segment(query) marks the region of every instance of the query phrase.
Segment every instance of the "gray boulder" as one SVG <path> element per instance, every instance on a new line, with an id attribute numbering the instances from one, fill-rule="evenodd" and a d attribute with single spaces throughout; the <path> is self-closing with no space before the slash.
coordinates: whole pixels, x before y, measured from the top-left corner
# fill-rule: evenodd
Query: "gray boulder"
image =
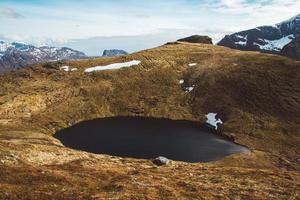
<path id="1" fill-rule="evenodd" d="M 169 164 L 170 162 L 171 161 L 167 158 L 162 156 L 160 156 L 156 158 L 151 161 L 156 165 L 160 166 Z"/>

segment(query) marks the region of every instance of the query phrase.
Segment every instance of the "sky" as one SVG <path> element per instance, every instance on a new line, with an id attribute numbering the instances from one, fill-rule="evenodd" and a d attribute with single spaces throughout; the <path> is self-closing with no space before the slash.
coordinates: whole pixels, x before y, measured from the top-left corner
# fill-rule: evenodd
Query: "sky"
<path id="1" fill-rule="evenodd" d="M 101 55 L 103 50 L 116 48 L 132 52 L 157 46 L 187 36 L 195 34 L 210 36 L 215 43 L 227 34 L 260 26 L 274 24 L 290 18 L 300 13 L 300 0 L 149 0 L 52 0 L 0 0 L 0 40 L 25 42 L 39 46 L 43 45 L 58 46 L 67 46 L 82 51 L 91 56 Z"/>

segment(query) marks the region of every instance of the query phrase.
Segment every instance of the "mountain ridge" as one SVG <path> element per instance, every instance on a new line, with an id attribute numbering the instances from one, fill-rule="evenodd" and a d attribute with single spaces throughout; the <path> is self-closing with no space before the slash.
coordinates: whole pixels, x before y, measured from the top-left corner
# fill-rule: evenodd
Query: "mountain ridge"
<path id="1" fill-rule="evenodd" d="M 255 28 L 242 31 L 234 33 L 230 35 L 226 35 L 223 39 L 218 42 L 217 45 L 231 48 L 236 49 L 250 51 L 258 51 L 266 53 L 279 54 L 283 47 L 291 42 L 295 38 L 300 34 L 300 14 L 289 19 L 273 25 L 260 26 Z"/>
<path id="2" fill-rule="evenodd" d="M 0 72 L 3 72 L 25 67 L 34 64 L 44 62 L 63 60 L 88 58 L 83 52 L 82 52 L 66 47 L 58 47 L 46 46 L 36 47 L 36 46 L 20 42 L 16 42 L 8 43 L 0 40 Z"/>

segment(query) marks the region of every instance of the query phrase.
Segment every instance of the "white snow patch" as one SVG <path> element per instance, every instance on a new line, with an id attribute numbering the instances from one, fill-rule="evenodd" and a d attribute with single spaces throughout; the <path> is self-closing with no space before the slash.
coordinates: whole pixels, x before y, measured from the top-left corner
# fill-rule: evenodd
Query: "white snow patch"
<path id="1" fill-rule="evenodd" d="M 188 91 L 190 92 L 195 89 L 194 88 L 193 86 L 192 86 L 193 87 L 188 87 Z"/>
<path id="2" fill-rule="evenodd" d="M 205 116 L 207 117 L 207 121 L 206 122 L 212 126 L 215 127 L 216 131 L 218 128 L 218 124 L 222 124 L 224 123 L 220 120 L 222 119 L 216 119 L 217 113 L 209 113 Z"/>
<path id="3" fill-rule="evenodd" d="M 85 69 L 85 72 L 89 73 L 90 72 L 106 70 L 120 69 L 123 68 L 131 67 L 137 65 L 141 63 L 142 62 L 138 60 L 134 60 L 132 61 L 121 63 L 116 63 L 104 66 L 97 66 Z"/>
<path id="4" fill-rule="evenodd" d="M 69 70 L 70 72 L 70 67 L 68 66 L 63 66 L 59 68 L 61 69 L 59 70 L 63 70 L 68 72 Z"/>
<path id="5" fill-rule="evenodd" d="M 15 43 L 25 45 L 29 45 L 27 43 L 20 41 L 16 41 Z"/>
<path id="6" fill-rule="evenodd" d="M 247 42 L 248 41 L 239 41 L 234 43 L 237 45 L 246 46 Z"/>
<path id="7" fill-rule="evenodd" d="M 182 78 L 179 82 L 181 84 L 183 84 L 185 82 Z"/>
<path id="8" fill-rule="evenodd" d="M 235 35 L 235 37 L 246 40 L 248 40 L 248 34 L 245 36 L 239 35 Z"/>
<path id="9" fill-rule="evenodd" d="M 294 39 L 294 35 L 293 34 L 289 35 L 280 39 L 276 40 L 263 40 L 268 44 L 262 45 L 255 43 L 254 44 L 258 46 L 259 46 L 260 49 L 267 50 L 271 50 L 275 51 L 280 52 L 282 48 L 288 44 Z"/>
<path id="10" fill-rule="evenodd" d="M 67 72 L 72 71 L 77 71 L 78 69 L 77 68 L 73 68 L 69 66 L 63 66 L 59 68 L 61 69 L 59 70 L 63 70 Z"/>
<path id="11" fill-rule="evenodd" d="M 235 35 L 237 38 L 244 39 L 244 37 L 240 35 Z"/>
<path id="12" fill-rule="evenodd" d="M 2 42 L 0 42 L 0 52 L 5 52 L 8 48 L 12 47 L 12 45 L 8 43 Z"/>
<path id="13" fill-rule="evenodd" d="M 190 92 L 194 90 L 194 86 L 190 86 L 192 87 L 187 87 L 186 90 L 186 92 Z"/>
<path id="14" fill-rule="evenodd" d="M 247 44 L 248 39 L 248 35 L 244 36 L 239 35 L 235 35 L 236 38 L 241 39 L 240 41 L 234 42 L 236 45 L 246 46 Z"/>
<path id="15" fill-rule="evenodd" d="M 195 66 L 198 64 L 196 63 L 190 63 L 189 65 L 190 67 Z"/>

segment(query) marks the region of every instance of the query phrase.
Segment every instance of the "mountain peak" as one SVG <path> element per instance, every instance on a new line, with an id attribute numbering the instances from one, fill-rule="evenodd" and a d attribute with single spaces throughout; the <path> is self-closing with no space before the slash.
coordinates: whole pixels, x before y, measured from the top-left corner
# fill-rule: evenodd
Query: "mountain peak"
<path id="1" fill-rule="evenodd" d="M 9 71 L 18 68 L 27 66 L 32 64 L 51 61 L 62 60 L 82 59 L 88 57 L 84 53 L 65 47 L 60 48 L 56 47 L 42 46 L 44 47 L 38 47 L 22 42 L 16 42 L 8 43 L 0 40 L 0 73 L 4 71 Z"/>
<path id="2" fill-rule="evenodd" d="M 300 14 L 297 15 L 287 20 L 284 21 L 288 22 L 298 20 L 300 20 Z"/>
<path id="3" fill-rule="evenodd" d="M 279 27 L 284 24 L 291 23 L 300 23 L 300 14 L 297 15 L 291 18 L 281 22 L 275 25 Z"/>
<path id="4" fill-rule="evenodd" d="M 296 36 L 300 34 L 300 15 L 297 15 L 287 20 L 272 26 L 263 26 L 252 29 L 239 32 L 229 35 L 225 36 L 218 44 L 219 45 L 241 50 L 254 51 L 258 51 L 262 52 L 269 53 L 279 54 L 283 47 L 291 42 Z"/>

